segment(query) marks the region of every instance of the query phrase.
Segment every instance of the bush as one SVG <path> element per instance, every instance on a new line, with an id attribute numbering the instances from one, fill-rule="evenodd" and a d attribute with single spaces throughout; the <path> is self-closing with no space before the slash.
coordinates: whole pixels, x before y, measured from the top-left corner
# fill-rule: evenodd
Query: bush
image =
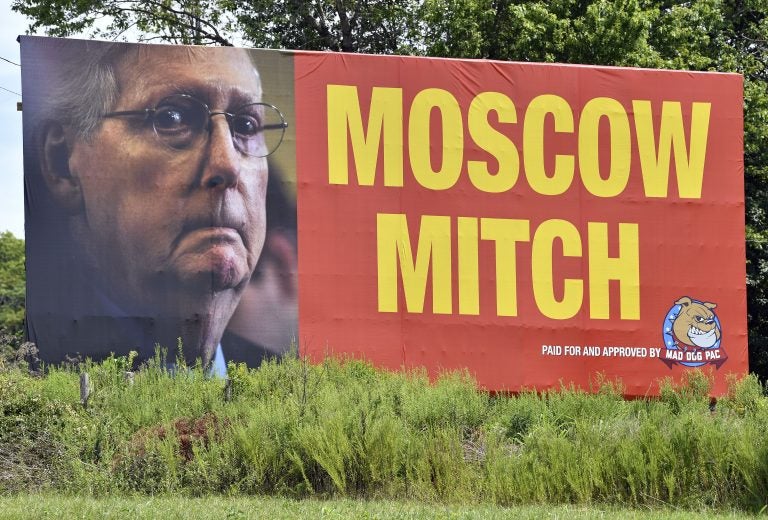
<path id="1" fill-rule="evenodd" d="M 68 450 L 64 433 L 69 425 L 78 423 L 78 416 L 82 413 L 74 406 L 75 400 L 69 398 L 64 387 L 68 382 L 65 374 L 58 373 L 44 380 L 31 377 L 21 368 L 0 369 L 0 492 L 13 491 L 54 487 L 67 478 Z"/>
<path id="2" fill-rule="evenodd" d="M 143 493 L 222 494 L 412 499 L 447 502 L 624 504 L 658 506 L 761 509 L 768 495 L 768 444 L 763 433 L 768 411 L 762 387 L 754 376 L 731 381 L 728 395 L 711 411 L 708 397 L 709 375 L 692 370 L 680 385 L 662 381 L 660 399 L 625 401 L 619 383 L 597 379 L 594 395 L 570 388 L 543 393 L 527 392 L 511 396 L 482 393 L 466 374 L 446 374 L 431 382 L 423 372 L 393 373 L 380 371 L 361 361 L 329 359 L 315 366 L 295 357 L 266 363 L 256 370 L 230 364 L 230 392 L 222 380 L 206 377 L 201 367 L 178 366 L 171 374 L 160 352 L 128 382 L 123 373 L 133 367 L 133 359 L 112 357 L 101 363 L 84 363 L 95 386 L 86 410 L 78 402 L 78 375 L 74 370 L 50 367 L 45 377 L 35 377 L 18 367 L 0 368 L 0 455 L 3 459 L 0 490 L 22 490 L 29 484 L 82 494 Z"/>

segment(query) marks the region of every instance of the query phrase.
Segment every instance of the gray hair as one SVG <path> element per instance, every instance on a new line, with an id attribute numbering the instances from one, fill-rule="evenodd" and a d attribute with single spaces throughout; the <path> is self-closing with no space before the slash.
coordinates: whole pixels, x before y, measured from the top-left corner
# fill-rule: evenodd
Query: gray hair
<path id="1" fill-rule="evenodd" d="M 57 67 L 55 78 L 41 102 L 38 115 L 38 124 L 53 120 L 71 127 L 80 138 L 87 139 L 96 131 L 101 123 L 102 115 L 110 110 L 119 97 L 120 92 L 115 69 L 119 60 L 129 49 L 130 45 L 119 43 L 97 43 L 78 47 L 81 53 L 67 52 L 61 54 L 61 60 Z"/>

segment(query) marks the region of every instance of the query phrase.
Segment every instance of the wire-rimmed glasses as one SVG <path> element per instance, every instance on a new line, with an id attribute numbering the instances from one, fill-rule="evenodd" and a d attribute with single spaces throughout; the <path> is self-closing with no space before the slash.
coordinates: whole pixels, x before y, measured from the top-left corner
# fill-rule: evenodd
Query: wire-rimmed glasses
<path id="1" fill-rule="evenodd" d="M 234 146 L 239 152 L 252 157 L 265 157 L 271 154 L 279 147 L 288 125 L 279 109 L 268 103 L 252 103 L 241 106 L 232 112 L 218 111 L 211 111 L 207 104 L 185 93 L 164 97 L 155 107 L 139 110 L 106 112 L 102 117 L 144 116 L 152 124 L 155 135 L 160 142 L 173 149 L 182 150 L 195 148 L 203 144 L 209 137 L 211 128 L 210 121 L 214 115 L 223 115 L 227 120 Z"/>

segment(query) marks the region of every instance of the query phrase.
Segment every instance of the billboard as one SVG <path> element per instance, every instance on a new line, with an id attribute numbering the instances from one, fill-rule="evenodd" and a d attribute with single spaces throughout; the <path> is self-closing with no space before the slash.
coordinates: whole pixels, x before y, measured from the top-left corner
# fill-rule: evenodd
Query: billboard
<path id="1" fill-rule="evenodd" d="M 546 389 L 569 383 L 588 390 L 597 376 L 621 379 L 628 395 L 656 394 L 659 379 L 701 369 L 714 373 L 714 395 L 724 393 L 726 376 L 747 371 L 742 114 L 742 79 L 739 75 L 582 66 L 132 44 L 22 37 L 28 263 L 28 333 L 50 361 L 134 350 L 149 356 L 156 345 L 183 345 L 185 356 L 201 358 L 221 374 L 228 359 L 257 364 L 263 357 L 282 354 L 292 342 L 313 361 L 328 355 L 351 355 L 391 369 L 425 366 L 430 373 L 466 368 L 487 390 Z"/>

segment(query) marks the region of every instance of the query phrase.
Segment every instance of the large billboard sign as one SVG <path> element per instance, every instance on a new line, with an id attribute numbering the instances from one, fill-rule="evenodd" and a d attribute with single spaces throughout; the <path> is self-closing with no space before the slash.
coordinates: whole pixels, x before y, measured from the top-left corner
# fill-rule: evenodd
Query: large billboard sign
<path id="1" fill-rule="evenodd" d="M 742 78 L 738 75 L 597 67 L 111 43 L 22 37 L 28 261 L 28 332 L 48 360 L 136 351 L 149 356 L 157 343 L 173 347 L 180 340 L 187 356 L 201 358 L 221 374 L 226 359 L 251 363 L 286 350 L 294 337 L 300 353 L 318 361 L 327 355 L 352 355 L 389 368 L 425 366 L 432 374 L 466 368 L 484 388 L 496 391 L 551 388 L 570 383 L 588 390 L 597 376 L 622 379 L 627 395 L 655 395 L 659 379 L 701 369 L 714 374 L 714 395 L 725 392 L 727 375 L 747 371 L 742 114 Z"/>

